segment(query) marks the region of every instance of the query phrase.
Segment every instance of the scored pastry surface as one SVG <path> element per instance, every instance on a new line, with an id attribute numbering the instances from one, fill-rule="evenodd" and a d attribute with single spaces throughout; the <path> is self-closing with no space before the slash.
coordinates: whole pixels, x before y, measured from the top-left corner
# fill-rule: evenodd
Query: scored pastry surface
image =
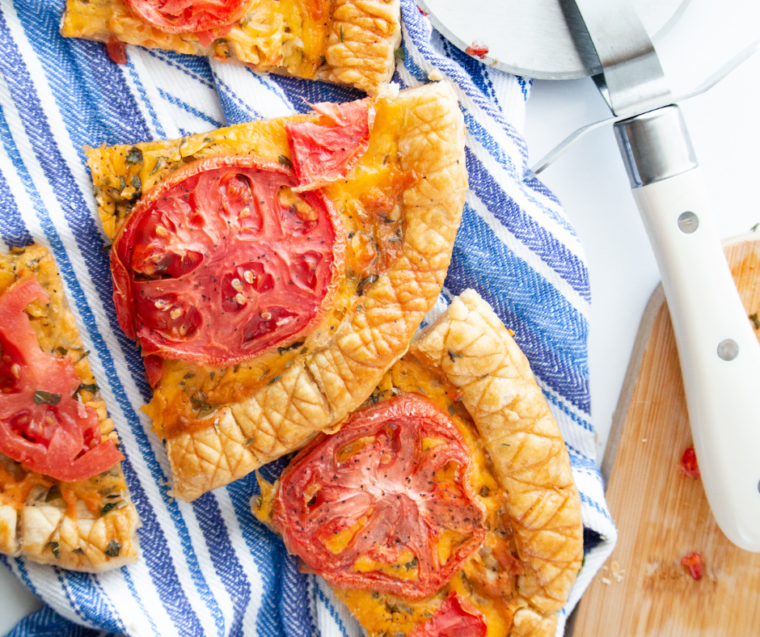
<path id="1" fill-rule="evenodd" d="M 341 214 L 348 238 L 347 274 L 339 284 L 331 314 L 295 348 L 280 348 L 233 369 L 209 371 L 192 365 L 193 380 L 183 381 L 191 364 L 178 361 L 164 364 L 163 377 L 147 410 L 167 442 L 176 496 L 188 500 L 242 477 L 262 465 L 304 445 L 316 432 L 338 424 L 364 401 L 393 362 L 404 354 L 419 323 L 435 302 L 445 278 L 467 188 L 463 118 L 451 86 L 439 82 L 375 101 L 376 116 L 369 148 L 346 178 L 328 186 L 323 190 Z M 130 185 L 134 179 L 145 191 L 183 161 L 221 154 L 253 154 L 265 161 L 290 161 L 284 124 L 316 117 L 303 115 L 239 125 L 174 141 L 138 144 L 141 162 L 127 162 L 131 148 L 126 146 L 87 150 L 105 234 L 113 238 L 128 215 L 136 194 Z M 211 396 L 211 386 L 220 398 L 215 413 L 185 429 L 167 432 L 163 424 L 171 417 L 177 386 L 202 382 L 204 395 Z M 384 268 L 371 275 L 359 276 L 362 238 L 374 222 L 360 204 L 369 200 L 388 201 L 389 210 L 375 229 L 396 228 L 394 236 L 372 235 L 380 254 L 390 255 Z"/>
<path id="2" fill-rule="evenodd" d="M 569 457 L 561 433 L 535 380 L 526 358 L 493 310 L 474 290 L 467 290 L 454 300 L 444 314 L 414 340 L 413 348 L 427 356 L 463 394 L 463 402 L 476 424 L 491 458 L 497 476 L 509 495 L 507 506 L 525 573 L 519 580 L 519 594 L 526 604 L 515 613 L 512 634 L 519 637 L 553 635 L 556 627 L 556 613 L 566 602 L 581 566 L 583 555 L 583 538 L 579 495 L 572 476 Z"/>

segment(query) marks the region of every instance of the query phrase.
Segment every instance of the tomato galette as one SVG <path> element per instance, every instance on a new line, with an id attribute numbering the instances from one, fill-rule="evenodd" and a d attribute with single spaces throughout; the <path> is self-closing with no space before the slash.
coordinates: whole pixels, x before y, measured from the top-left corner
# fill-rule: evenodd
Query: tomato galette
<path id="1" fill-rule="evenodd" d="M 73 317 L 64 297 L 63 287 L 54 262 L 46 248 L 36 245 L 0 256 L 0 470 L 0 552 L 76 570 L 94 572 L 117 568 L 138 558 L 135 532 L 139 524 L 135 506 L 131 503 L 120 464 L 123 456 L 118 449 L 119 441 L 94 378 Z"/>
<path id="2" fill-rule="evenodd" d="M 389 82 L 394 70 L 395 51 L 401 39 L 399 0 L 68 0 L 61 30 L 62 35 L 106 42 L 112 59 L 125 62 L 124 43 L 242 62 L 259 71 L 280 73 L 350 85 L 374 95 Z"/>
<path id="3" fill-rule="evenodd" d="M 558 610 L 565 604 L 583 557 L 580 503 L 563 439 L 525 358 L 490 306 L 470 289 L 455 300 L 441 318 L 415 338 L 408 353 L 391 367 L 369 399 L 333 435 L 321 434 L 295 457 L 274 486 L 261 481 L 263 495 L 253 501 L 254 514 L 280 534 L 290 552 L 300 557 L 306 568 L 324 578 L 372 637 L 391 635 L 471 637 L 554 637 Z"/>
<path id="4" fill-rule="evenodd" d="M 466 193 L 463 117 L 451 87 L 441 83 L 404 91 L 394 96 L 342 104 L 316 104 L 315 113 L 248 123 L 182 139 L 87 150 L 103 227 L 113 242 L 111 257 L 115 303 L 121 328 L 141 344 L 154 395 L 146 409 L 159 435 L 166 439 L 176 495 L 186 501 L 247 474 L 263 464 L 302 446 L 317 432 L 340 423 L 368 397 L 387 369 L 405 352 L 417 327 L 438 296 L 448 267 Z"/>

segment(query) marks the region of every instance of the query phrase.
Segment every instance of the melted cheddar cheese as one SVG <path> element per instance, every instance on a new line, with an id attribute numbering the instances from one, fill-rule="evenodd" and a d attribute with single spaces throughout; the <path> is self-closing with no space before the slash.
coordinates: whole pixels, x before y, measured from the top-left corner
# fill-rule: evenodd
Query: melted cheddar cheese
<path id="1" fill-rule="evenodd" d="M 323 190 L 340 213 L 347 238 L 345 275 L 340 277 L 331 310 L 314 331 L 303 338 L 238 365 L 224 368 L 206 367 L 183 361 L 163 361 L 161 379 L 145 412 L 152 418 L 156 433 L 169 439 L 179 433 L 207 428 L 220 406 L 241 402 L 278 378 L 296 356 L 320 348 L 327 343 L 345 316 L 354 311 L 362 311 L 362 291 L 401 254 L 405 220 L 400 203 L 402 194 L 418 177 L 401 169 L 398 146 L 398 121 L 402 117 L 398 104 L 380 98 L 375 105 L 376 114 L 369 147 L 352 171 L 350 179 L 339 180 Z M 158 141 L 96 149 L 86 149 L 104 230 L 109 238 L 114 238 L 141 194 L 190 161 L 220 155 L 252 155 L 265 162 L 290 164 L 290 154 L 285 127 L 288 122 L 320 121 L 320 115 L 312 114 L 246 123 L 170 141 Z"/>

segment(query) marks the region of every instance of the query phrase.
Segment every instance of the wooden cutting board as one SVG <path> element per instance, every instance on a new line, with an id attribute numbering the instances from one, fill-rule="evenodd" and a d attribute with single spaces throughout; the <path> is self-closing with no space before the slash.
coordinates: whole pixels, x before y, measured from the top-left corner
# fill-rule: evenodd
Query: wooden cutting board
<path id="1" fill-rule="evenodd" d="M 692 444 L 679 363 L 667 305 L 661 287 L 653 295 L 644 314 L 615 416 L 602 469 L 608 484 L 607 500 L 620 537 L 613 553 L 582 599 L 574 627 L 573 637 L 760 637 L 760 553 L 745 552 L 731 544 L 719 529 L 709 509 L 700 480 L 683 477 L 678 466 L 684 450 Z M 760 233 L 741 236 L 725 244 L 727 257 L 748 315 L 760 312 Z M 683 556 L 699 551 L 704 563 L 704 577 L 696 582 L 680 563 Z"/>

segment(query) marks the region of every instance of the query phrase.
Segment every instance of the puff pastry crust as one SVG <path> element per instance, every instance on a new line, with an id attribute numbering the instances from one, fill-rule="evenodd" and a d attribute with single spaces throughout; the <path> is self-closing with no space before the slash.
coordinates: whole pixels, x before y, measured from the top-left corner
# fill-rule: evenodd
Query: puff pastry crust
<path id="1" fill-rule="evenodd" d="M 165 364 L 162 379 L 147 410 L 166 442 L 177 496 L 188 501 L 239 478 L 274 459 L 303 446 L 315 433 L 340 423 L 367 398 L 388 368 L 405 352 L 418 325 L 435 302 L 444 281 L 461 215 L 467 183 L 464 155 L 464 123 L 456 98 L 449 85 L 439 82 L 375 101 L 376 118 L 368 149 L 346 178 L 323 190 L 341 213 L 348 238 L 347 272 L 339 286 L 332 311 L 298 347 L 265 354 L 233 369 L 214 370 L 176 361 Z M 103 227 L 112 238 L 124 220 L 136 193 L 128 185 L 136 174 L 145 190 L 182 161 L 222 154 L 254 154 L 268 162 L 290 155 L 283 126 L 289 121 L 301 121 L 311 116 L 295 116 L 240 125 L 179 140 L 138 144 L 143 160 L 138 165 L 125 162 L 131 147 L 116 147 L 87 150 Z M 362 248 L 356 241 L 371 232 L 372 216 L 360 204 L 368 196 L 391 197 L 391 208 L 379 228 L 398 228 L 396 236 L 383 240 L 373 235 L 381 253 L 388 250 L 384 268 L 369 277 L 359 274 Z M 204 382 L 203 392 L 218 409 L 206 419 L 170 432 L 162 424 L 171 418 L 177 384 Z M 190 372 L 193 380 L 181 380 Z"/>
<path id="2" fill-rule="evenodd" d="M 401 594 L 388 593 L 386 588 L 343 588 L 329 584 L 371 637 L 418 634 L 417 629 L 437 613 L 448 596 L 456 594 L 482 614 L 488 637 L 554 637 L 558 610 L 565 604 L 582 562 L 583 547 L 580 499 L 572 477 L 569 457 L 557 425 L 521 351 L 489 305 L 474 290 L 467 290 L 430 326 L 416 334 L 406 355 L 393 365 L 363 407 L 370 409 L 401 396 L 417 395 L 447 411 L 468 446 L 471 457 L 468 480 L 484 515 L 486 534 L 481 546 L 463 563 L 461 569 L 436 592 L 423 599 L 410 599 Z M 282 483 L 271 485 L 260 479 L 261 495 L 251 499 L 254 516 L 270 526 L 273 507 Z M 328 547 L 343 561 L 342 547 L 349 545 L 377 521 L 373 517 L 367 526 L 336 531 Z M 337 529 L 329 498 L 342 487 L 337 475 L 330 494 L 318 508 L 328 528 Z M 377 554 L 361 555 L 353 568 L 365 573 Z M 367 505 L 346 486 L 338 502 L 356 502 L 359 507 Z M 356 459 L 352 471 L 367 472 L 367 481 L 373 480 L 366 458 Z M 361 447 L 354 441 L 339 450 L 347 455 Z M 389 533 L 398 533 L 392 522 L 388 522 Z M 407 496 L 414 501 L 414 486 Z M 351 463 L 349 454 L 343 462 Z"/>
<path id="3" fill-rule="evenodd" d="M 0 453 L 0 475 L 5 478 L 0 484 L 0 552 L 13 556 L 22 555 L 36 562 L 84 572 L 98 572 L 115 569 L 138 559 L 137 531 L 139 520 L 135 506 L 131 501 L 120 465 L 116 465 L 109 471 L 83 482 L 61 483 L 35 473 Z M 0 295 L 24 273 L 33 272 L 50 298 L 49 305 L 34 304 L 27 310 L 42 349 L 49 352 L 65 350 L 78 359 L 75 368 L 83 383 L 92 386 L 95 382 L 73 315 L 67 304 L 61 280 L 52 257 L 46 248 L 39 244 L 0 255 Z M 102 436 L 118 441 L 113 422 L 108 416 L 105 403 L 96 392 L 86 391 L 83 397 L 98 413 Z M 25 480 L 25 489 L 15 487 Z"/>
<path id="4" fill-rule="evenodd" d="M 518 591 L 523 604 L 514 614 L 513 637 L 550 637 L 556 630 L 556 613 L 565 603 L 581 566 L 583 555 L 583 538 L 579 495 L 572 476 L 569 457 L 559 429 L 535 380 L 526 358 L 490 306 L 473 290 L 467 290 L 454 300 L 444 314 L 415 339 L 414 348 L 431 360 L 462 393 L 462 401 L 473 419 L 489 454 L 497 477 L 509 495 L 507 507 L 525 573 L 519 580 Z"/>
<path id="5" fill-rule="evenodd" d="M 310 3 L 297 0 L 251 0 L 247 16 L 232 26 L 230 31 L 205 44 L 193 33 L 166 33 L 145 23 L 123 0 L 68 0 L 61 28 L 62 35 L 105 42 L 114 41 L 210 57 L 223 61 L 242 62 L 261 72 L 272 72 L 354 86 L 374 96 L 391 80 L 395 67 L 395 51 L 401 41 L 400 0 L 315 0 L 311 3 L 321 7 L 319 11 L 311 11 Z"/>

